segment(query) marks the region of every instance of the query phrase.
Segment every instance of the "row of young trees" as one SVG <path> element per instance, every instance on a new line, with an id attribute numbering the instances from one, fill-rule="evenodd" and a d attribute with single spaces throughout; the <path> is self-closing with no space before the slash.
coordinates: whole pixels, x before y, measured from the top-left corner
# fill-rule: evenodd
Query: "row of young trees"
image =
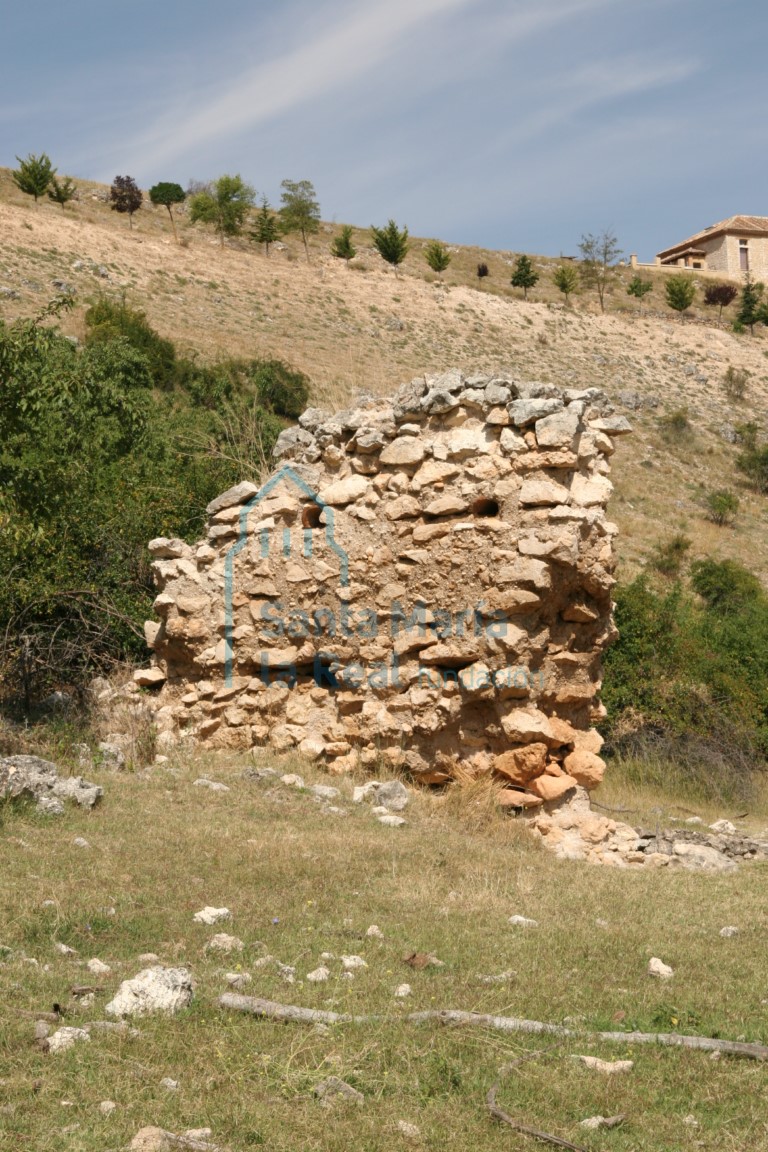
<path id="1" fill-rule="evenodd" d="M 226 174 L 211 182 L 192 185 L 188 192 L 175 182 L 159 182 L 148 191 L 151 204 L 167 208 L 174 238 L 178 240 L 173 208 L 189 199 L 190 221 L 212 225 L 221 240 L 241 235 L 250 222 L 249 238 L 264 247 L 266 255 L 282 234 L 299 233 L 309 262 L 309 238 L 320 230 L 320 206 L 312 182 L 282 180 L 281 205 L 275 213 L 264 196 L 254 218 L 256 190 L 239 175 Z M 581 286 L 596 291 L 601 311 L 605 312 L 605 295 L 611 273 L 622 254 L 615 234 L 609 228 L 598 235 L 584 234 L 579 245 L 580 264 L 560 264 L 553 272 L 552 280 L 568 302 Z M 63 207 L 78 194 L 70 177 L 60 180 L 46 153 L 16 159 L 20 167 L 11 174 L 18 188 L 36 200 L 45 195 Z M 384 228 L 371 227 L 372 243 L 383 259 L 397 271 L 410 249 L 408 229 L 390 219 Z M 768 324 L 768 300 L 764 299 L 764 285 L 746 277 L 734 326 L 753 333 L 756 323 Z M 116 212 L 128 215 L 130 225 L 144 198 L 133 177 L 117 175 L 110 188 L 110 205 Z M 664 285 L 667 306 L 682 315 L 691 307 L 696 295 L 696 283 L 688 274 L 671 275 Z M 541 280 L 528 254 L 517 256 L 510 282 L 525 295 Z M 704 304 L 719 307 L 719 315 L 740 293 L 734 284 L 716 283 L 705 286 Z M 443 242 L 433 239 L 424 249 L 425 262 L 440 276 L 451 264 L 451 254 Z M 330 246 L 333 255 L 348 262 L 356 255 L 352 227 L 345 224 Z M 653 283 L 635 274 L 626 291 L 641 302 L 653 289 Z M 477 273 L 479 280 L 489 275 L 487 263 L 478 264 Z"/>

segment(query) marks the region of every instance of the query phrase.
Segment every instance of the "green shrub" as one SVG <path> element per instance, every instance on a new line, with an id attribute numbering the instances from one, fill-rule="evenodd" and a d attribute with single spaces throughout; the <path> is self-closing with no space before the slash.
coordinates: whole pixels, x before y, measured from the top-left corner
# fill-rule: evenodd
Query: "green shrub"
<path id="1" fill-rule="evenodd" d="M 309 380 L 304 374 L 287 366 L 283 361 L 273 359 L 261 361 L 252 361 L 249 370 L 250 376 L 255 386 L 257 397 L 262 404 L 277 414 L 286 417 L 297 418 L 306 408 L 309 395 Z"/>
<path id="2" fill-rule="evenodd" d="M 122 337 L 138 352 L 146 358 L 154 385 L 161 389 L 171 389 L 175 383 L 176 353 L 172 342 L 159 336 L 151 327 L 144 312 L 129 307 L 123 302 L 117 302 L 103 297 L 85 313 L 86 346 L 114 341 L 118 337 Z"/>
<path id="3" fill-rule="evenodd" d="M 692 541 L 683 534 L 679 533 L 663 543 L 658 543 L 650 559 L 651 566 L 666 577 L 678 577 L 683 563 L 691 546 Z"/>
<path id="4" fill-rule="evenodd" d="M 755 769 L 767 766 L 768 749 L 768 599 L 757 577 L 733 561 L 704 560 L 693 564 L 689 590 L 678 581 L 669 590 L 656 591 L 645 573 L 627 585 L 617 585 L 615 618 L 621 637 L 606 654 L 603 696 L 609 715 L 604 726 L 609 751 L 631 761 L 631 768 L 652 783 L 676 787 L 675 772 L 699 794 L 722 799 L 748 797 Z"/>
<path id="5" fill-rule="evenodd" d="M 687 406 L 667 412 L 658 420 L 663 435 L 667 440 L 678 441 L 688 437 L 692 430 L 689 419 Z"/>
<path id="6" fill-rule="evenodd" d="M 156 335 L 141 314 L 104 304 L 93 311 L 88 342 L 78 348 L 52 328 L 31 320 L 0 327 L 0 646 L 0 700 L 19 703 L 25 712 L 55 687 L 76 687 L 118 662 L 147 657 L 142 627 L 154 597 L 146 545 L 155 536 L 175 536 L 195 540 L 204 528 L 205 506 L 216 494 L 247 476 L 259 476 L 284 421 L 277 411 L 298 406 L 307 389 L 306 379 L 277 362 L 228 361 L 210 367 L 176 359 L 174 347 Z M 62 301 L 37 318 L 46 319 L 68 305 Z M 259 394 L 271 396 L 269 409 L 260 402 Z"/>
<path id="7" fill-rule="evenodd" d="M 751 486 L 758 492 L 762 494 L 768 493 L 768 443 L 760 445 L 756 442 L 756 437 L 745 440 L 745 448 L 736 458 L 735 464 L 737 469 L 746 475 Z"/>
<path id="8" fill-rule="evenodd" d="M 729 366 L 726 371 L 723 378 L 723 382 L 725 390 L 729 398 L 733 400 L 742 400 L 745 396 L 748 379 L 750 374 L 748 370 L 741 368 L 736 368 Z"/>
<path id="9" fill-rule="evenodd" d="M 738 511 L 740 502 L 736 494 L 725 488 L 707 493 L 705 497 L 708 518 L 717 525 L 723 526 L 732 524 Z"/>

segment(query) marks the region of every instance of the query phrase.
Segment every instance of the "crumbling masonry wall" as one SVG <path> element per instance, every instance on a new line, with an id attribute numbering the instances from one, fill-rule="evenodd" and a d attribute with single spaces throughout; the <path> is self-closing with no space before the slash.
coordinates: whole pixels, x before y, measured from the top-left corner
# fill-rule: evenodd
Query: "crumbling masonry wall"
<path id="1" fill-rule="evenodd" d="M 384 761 L 426 784 L 493 775 L 506 782 L 505 803 L 530 808 L 566 795 L 579 784 L 591 789 L 602 779 L 601 739 L 592 726 L 600 717 L 601 654 L 615 636 L 611 615 L 615 526 L 605 519 L 613 438 L 630 430 L 599 390 L 574 391 L 503 375 L 466 377 L 454 370 L 405 383 L 388 401 L 363 395 L 354 409 L 334 414 L 310 408 L 277 442 L 275 471 L 262 486 L 245 481 L 210 503 L 207 539 L 194 546 L 166 539 L 151 541 L 158 621 L 146 624 L 154 665 L 136 674 L 137 683 L 152 687 L 152 705 L 163 744 L 190 738 L 212 748 L 294 747 L 338 773 Z"/>

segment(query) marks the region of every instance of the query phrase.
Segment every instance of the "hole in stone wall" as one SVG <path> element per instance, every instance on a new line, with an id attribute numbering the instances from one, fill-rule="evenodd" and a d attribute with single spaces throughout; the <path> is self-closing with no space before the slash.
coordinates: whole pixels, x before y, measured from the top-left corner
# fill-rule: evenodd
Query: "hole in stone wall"
<path id="1" fill-rule="evenodd" d="M 305 505 L 302 510 L 302 517 L 301 522 L 303 528 L 314 529 L 320 527 L 322 511 L 321 506 L 313 502 Z"/>
<path id="2" fill-rule="evenodd" d="M 497 501 L 489 498 L 478 498 L 471 506 L 471 511 L 474 516 L 479 517 L 495 517 L 499 515 L 500 509 Z"/>

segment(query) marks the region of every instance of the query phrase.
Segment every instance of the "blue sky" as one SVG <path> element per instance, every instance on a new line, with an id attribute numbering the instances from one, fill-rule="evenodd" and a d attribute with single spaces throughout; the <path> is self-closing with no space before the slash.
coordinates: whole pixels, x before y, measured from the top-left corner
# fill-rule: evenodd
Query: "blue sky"
<path id="1" fill-rule="evenodd" d="M 768 152 L 763 143 L 766 120 L 765 47 L 768 40 L 768 6 L 755 0 L 504 0 L 167 0 L 135 0 L 125 5 L 109 0 L 35 0 L 23 5 L 4 4 L 0 45 L 0 165 L 14 165 L 14 156 L 46 150 L 61 173 L 110 182 L 116 173 L 132 175 L 145 189 L 158 180 L 197 181 L 236 171 L 276 203 L 282 178 L 313 180 L 326 219 L 366 226 L 393 217 L 416 235 L 551 255 L 575 253 L 581 233 L 613 227 L 625 252 L 637 251 L 642 259 L 733 213 L 768 214 Z"/>

